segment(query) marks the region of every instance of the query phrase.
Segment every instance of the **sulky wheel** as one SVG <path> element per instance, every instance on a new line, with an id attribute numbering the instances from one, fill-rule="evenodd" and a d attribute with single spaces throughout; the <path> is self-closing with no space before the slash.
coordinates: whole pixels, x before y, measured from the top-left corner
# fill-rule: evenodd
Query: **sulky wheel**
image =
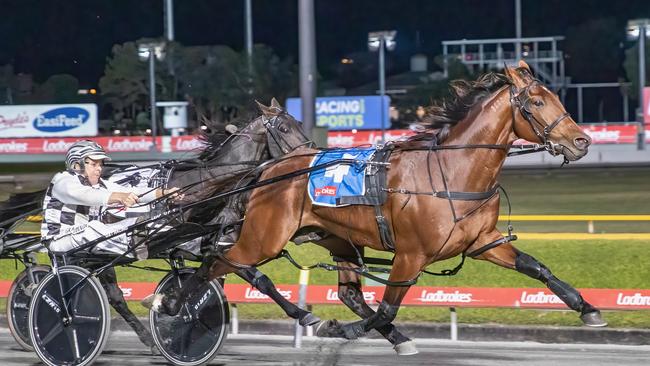
<path id="1" fill-rule="evenodd" d="M 109 335 L 110 327 L 110 313 L 109 304 L 105 293 L 99 281 L 94 277 L 85 278 L 89 272 L 82 268 L 74 266 L 64 266 L 57 268 L 58 276 L 53 272 L 49 274 L 43 279 L 34 292 L 29 314 L 29 322 L 30 336 L 35 351 L 42 362 L 48 365 L 87 365 L 93 362 L 101 353 Z"/>
<path id="2" fill-rule="evenodd" d="M 217 354 L 227 335 L 229 322 L 229 311 L 228 304 L 222 289 L 218 282 L 212 281 L 198 289 L 183 306 L 176 316 L 171 316 L 150 311 L 150 321 L 153 338 L 161 353 L 167 360 L 175 365 L 186 366 L 200 365 L 208 362 Z M 184 268 L 175 272 L 171 272 L 162 279 L 156 289 L 156 293 L 163 293 L 182 286 L 182 282 L 195 271 L 191 268 Z"/>
<path id="3" fill-rule="evenodd" d="M 29 351 L 33 350 L 29 332 L 28 318 L 29 314 L 29 308 L 33 293 L 37 286 L 41 281 L 51 270 L 49 266 L 38 265 L 27 268 L 17 275 L 10 288 L 7 299 L 7 316 L 9 328 L 12 335 L 20 346 L 24 349 Z"/>

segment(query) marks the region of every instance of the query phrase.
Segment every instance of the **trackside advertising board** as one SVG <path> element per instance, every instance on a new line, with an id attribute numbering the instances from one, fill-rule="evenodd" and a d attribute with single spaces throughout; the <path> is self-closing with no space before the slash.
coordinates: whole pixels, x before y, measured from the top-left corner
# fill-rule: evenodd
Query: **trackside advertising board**
<path id="1" fill-rule="evenodd" d="M 65 154 L 69 146 L 81 138 L 67 137 L 29 138 L 5 138 L 0 130 L 0 154 Z M 599 124 L 581 124 L 582 130 L 591 137 L 594 144 L 635 144 L 637 139 L 637 123 L 630 124 L 607 125 Z M 99 143 L 110 153 L 116 153 L 150 152 L 153 144 L 152 138 L 148 136 L 104 136 L 89 138 Z M 378 143 L 381 139 L 381 131 L 375 130 L 361 130 L 356 132 L 350 131 L 330 131 L 328 135 L 328 147 L 340 147 L 345 148 L 357 146 L 369 146 Z M 163 152 L 197 152 L 203 148 L 203 143 L 197 135 L 177 136 L 179 137 L 165 136 L 156 138 L 157 149 Z M 387 130 L 385 136 L 387 141 L 402 140 L 413 135 L 413 130 Z M 646 143 L 650 144 L 650 129 L 646 129 Z M 519 140 L 515 143 L 527 143 L 523 140 Z"/>
<path id="2" fill-rule="evenodd" d="M 4 138 L 15 137 L 21 138 L 26 137 L 66 137 L 96 136 L 98 131 L 97 104 L 45 104 L 43 105 L 22 105 L 0 106 L 0 137 Z"/>
<path id="3" fill-rule="evenodd" d="M 412 286 L 403 299 L 402 305 L 411 306 L 477 307 L 482 308 L 516 308 L 569 310 L 560 298 L 545 288 L 488 288 Z M 586 288 L 579 290 L 585 299 L 598 308 L 610 310 L 650 310 L 650 289 L 604 289 Z M 230 303 L 273 303 L 269 297 L 247 284 L 225 284 L 225 293 Z M 337 305 L 341 303 L 338 297 L 338 287 L 323 285 L 308 285 L 307 290 L 307 304 L 328 304 Z M 132 282 L 120 282 L 119 286 L 126 300 L 140 300 L 155 291 L 156 283 Z M 379 304 L 384 295 L 385 287 L 363 286 L 364 300 L 370 304 Z M 287 300 L 294 303 L 298 301 L 299 286 L 292 284 L 288 285 L 278 284 L 277 291 Z M 12 281 L 0 281 L 0 297 L 6 297 Z"/>
<path id="4" fill-rule="evenodd" d="M 381 121 L 383 116 L 384 126 L 387 130 L 390 126 L 389 112 L 390 100 L 389 96 L 384 96 L 383 105 L 380 96 L 340 96 L 338 97 L 322 97 L 316 98 L 315 111 L 316 116 L 315 125 L 319 127 L 326 127 L 330 130 L 356 130 L 382 129 Z M 287 109 L 288 113 L 294 116 L 297 120 L 302 121 L 301 98 L 289 98 L 287 101 Z"/>

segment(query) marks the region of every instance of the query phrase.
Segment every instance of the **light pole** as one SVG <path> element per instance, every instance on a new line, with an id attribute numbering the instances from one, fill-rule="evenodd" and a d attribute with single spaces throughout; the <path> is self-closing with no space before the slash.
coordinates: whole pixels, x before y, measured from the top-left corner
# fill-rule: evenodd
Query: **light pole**
<path id="1" fill-rule="evenodd" d="M 155 59 L 163 60 L 165 55 L 164 51 L 165 45 L 164 43 L 143 43 L 138 46 L 138 55 L 141 61 L 149 61 L 149 78 L 150 100 L 150 114 L 152 130 L 152 150 L 157 150 L 156 141 L 157 130 L 156 115 L 156 98 L 155 75 Z"/>
<path id="2" fill-rule="evenodd" d="M 316 52 L 316 37 L 314 0 L 298 0 L 299 44 L 299 69 L 300 97 L 302 102 L 301 111 L 302 109 L 303 129 L 307 137 L 313 138 L 313 129 L 315 125 L 315 108 L 317 75 Z"/>
<path id="3" fill-rule="evenodd" d="M 246 58 L 247 65 L 248 89 L 248 93 L 252 98 L 253 90 L 253 62 L 252 58 L 253 54 L 253 44 L 252 11 L 252 0 L 245 0 L 245 39 L 247 59 Z"/>
<path id="4" fill-rule="evenodd" d="M 650 36 L 650 19 L 636 19 L 628 21 L 627 28 L 628 39 L 635 40 L 637 37 L 639 41 L 638 66 L 639 76 L 638 97 L 639 102 L 636 115 L 638 123 L 638 150 L 645 150 L 645 130 L 643 104 L 643 92 L 645 85 L 646 76 L 645 69 L 645 41 L 646 37 Z"/>
<path id="5" fill-rule="evenodd" d="M 390 51 L 394 50 L 396 44 L 395 40 L 396 31 L 393 30 L 389 31 L 384 31 L 370 32 L 368 35 L 368 48 L 370 52 L 378 51 L 379 55 L 379 82 L 380 104 L 381 132 L 381 142 L 385 143 L 385 131 L 386 127 L 384 121 L 385 117 L 384 112 L 385 82 L 385 54 L 384 49 Z"/>

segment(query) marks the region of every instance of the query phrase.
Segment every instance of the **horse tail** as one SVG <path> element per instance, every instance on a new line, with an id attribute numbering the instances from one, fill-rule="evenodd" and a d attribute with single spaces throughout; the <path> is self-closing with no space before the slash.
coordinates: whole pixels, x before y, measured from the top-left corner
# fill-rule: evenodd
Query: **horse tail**
<path id="1" fill-rule="evenodd" d="M 24 193 L 17 193 L 12 195 L 6 200 L 0 202 L 0 228 L 6 229 L 17 221 L 27 216 L 28 215 L 37 214 L 41 211 L 43 199 L 46 190 L 41 190 L 39 191 Z"/>

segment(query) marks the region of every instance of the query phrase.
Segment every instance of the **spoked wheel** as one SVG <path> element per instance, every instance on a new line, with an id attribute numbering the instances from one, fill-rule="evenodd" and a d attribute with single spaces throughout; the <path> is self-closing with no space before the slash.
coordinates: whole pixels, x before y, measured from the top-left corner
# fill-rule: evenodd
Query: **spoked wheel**
<path id="1" fill-rule="evenodd" d="M 7 316 L 9 328 L 12 335 L 20 346 L 24 349 L 29 351 L 33 350 L 29 332 L 29 326 L 28 322 L 29 312 L 29 308 L 33 293 L 37 286 L 41 281 L 51 270 L 49 266 L 32 266 L 31 268 L 27 268 L 18 275 L 12 284 L 8 294 L 7 303 Z M 30 270 L 33 275 L 33 281 L 30 277 Z"/>
<path id="2" fill-rule="evenodd" d="M 175 317 L 150 311 L 151 330 L 155 342 L 163 356 L 173 364 L 181 366 L 192 366 L 199 365 L 209 362 L 218 352 L 226 338 L 229 322 L 229 310 L 227 301 L 220 285 L 215 280 L 202 286 L 182 307 L 179 313 Z M 178 271 L 179 275 L 174 272 L 167 274 L 161 281 L 156 289 L 156 293 L 165 293 L 175 288 L 182 288 L 182 284 L 195 270 L 191 268 L 185 268 Z"/>
<path id="3" fill-rule="evenodd" d="M 58 268 L 59 277 L 52 272 L 45 277 L 34 292 L 29 314 L 29 325 L 31 341 L 39 358 L 47 365 L 87 365 L 93 362 L 101 353 L 105 345 L 110 329 L 110 311 L 107 297 L 99 281 L 94 277 L 85 278 L 89 272 L 82 268 L 74 266 L 63 266 Z M 66 318 L 65 303 L 70 316 Z"/>

